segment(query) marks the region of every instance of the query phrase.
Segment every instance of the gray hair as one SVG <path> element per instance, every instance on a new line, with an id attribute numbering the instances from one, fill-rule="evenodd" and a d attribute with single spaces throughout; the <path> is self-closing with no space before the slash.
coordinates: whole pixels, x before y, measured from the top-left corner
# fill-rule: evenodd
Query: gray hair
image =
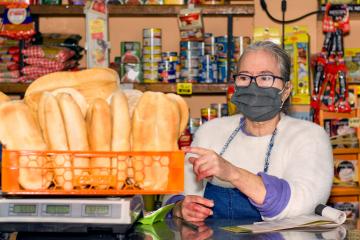
<path id="1" fill-rule="evenodd" d="M 279 63 L 281 76 L 284 80 L 286 82 L 290 80 L 291 59 L 290 58 L 286 51 L 276 44 L 272 42 L 268 41 L 261 41 L 253 43 L 246 48 L 241 56 L 239 62 L 240 66 L 241 62 L 249 52 L 252 52 L 262 50 L 267 52 L 274 56 L 278 63 Z"/>

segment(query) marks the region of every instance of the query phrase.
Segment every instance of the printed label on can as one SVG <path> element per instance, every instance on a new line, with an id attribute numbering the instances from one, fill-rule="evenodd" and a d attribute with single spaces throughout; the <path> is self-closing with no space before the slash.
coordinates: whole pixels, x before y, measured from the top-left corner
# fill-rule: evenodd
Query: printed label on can
<path id="1" fill-rule="evenodd" d="M 228 107 L 226 103 L 213 103 L 209 105 L 211 106 L 209 107 L 216 109 L 217 111 L 217 117 L 221 117 L 228 116 Z"/>
<path id="2" fill-rule="evenodd" d="M 143 62 L 146 63 L 155 63 L 155 62 L 157 63 L 161 61 L 161 56 L 159 55 L 144 55 L 143 58 Z"/>
<path id="3" fill-rule="evenodd" d="M 150 46 L 146 46 L 144 47 L 143 48 L 143 54 L 147 54 L 152 55 L 156 54 L 157 55 L 161 54 L 161 47 L 159 46 L 154 46 L 148 47 Z"/>
<path id="4" fill-rule="evenodd" d="M 152 63 L 143 63 L 143 70 L 153 71 L 157 71 L 158 69 L 158 63 L 156 62 Z"/>
<path id="5" fill-rule="evenodd" d="M 144 48 L 146 46 L 161 46 L 161 39 L 159 38 L 144 38 L 143 40 L 143 44 Z"/>
<path id="6" fill-rule="evenodd" d="M 156 37 L 161 38 L 161 29 L 157 28 L 145 28 L 147 29 L 143 29 L 143 37 L 146 38 L 151 38 Z"/>
<path id="7" fill-rule="evenodd" d="M 201 108 L 201 123 L 204 124 L 204 123 L 213 119 L 217 118 L 217 110 L 213 108 L 209 107 L 205 108 Z"/>
<path id="8" fill-rule="evenodd" d="M 201 71 L 201 82 L 210 83 L 215 83 L 217 82 L 218 74 L 218 69 L 216 56 L 212 55 L 205 55 L 202 59 L 202 63 L 200 67 Z"/>
<path id="9" fill-rule="evenodd" d="M 200 49 L 204 49 L 204 42 L 187 41 L 184 41 L 180 42 L 180 50 L 187 50 Z"/>

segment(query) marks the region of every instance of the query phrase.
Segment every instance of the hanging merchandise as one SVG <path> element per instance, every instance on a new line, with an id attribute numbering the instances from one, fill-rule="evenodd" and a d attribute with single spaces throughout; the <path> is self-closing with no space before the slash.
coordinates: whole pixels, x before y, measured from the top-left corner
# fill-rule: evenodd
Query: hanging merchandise
<path id="1" fill-rule="evenodd" d="M 329 111 L 335 112 L 350 112 L 351 108 L 348 99 L 348 89 L 346 81 L 346 77 L 347 69 L 344 62 L 344 55 L 343 36 L 348 33 L 350 29 L 349 20 L 349 10 L 346 4 L 338 5 L 332 5 L 331 3 L 327 3 L 323 20 L 323 32 L 326 33 L 321 52 L 316 59 L 314 73 L 313 89 L 311 101 L 311 112 L 313 121 L 319 123 L 319 111 L 321 108 L 325 108 Z"/>
<path id="2" fill-rule="evenodd" d="M 281 35 L 279 29 L 275 27 L 268 28 L 266 27 L 256 27 L 254 30 L 254 39 L 253 37 L 254 42 L 263 41 L 270 41 L 275 43 L 279 45 L 281 44 Z"/>
<path id="3" fill-rule="evenodd" d="M 310 104 L 310 84 L 309 51 L 309 36 L 307 32 L 307 28 L 305 27 L 292 26 L 285 29 L 285 34 L 284 47 L 290 56 L 291 60 L 291 69 L 290 78 L 292 82 L 293 87 L 292 91 L 291 104 Z"/>
<path id="4" fill-rule="evenodd" d="M 0 35 L 6 37 L 19 40 L 23 40 L 30 39 L 35 33 L 35 24 L 31 17 L 30 12 L 29 6 L 25 3 L 12 3 L 7 5 L 3 14 L 2 15 L 2 21 L 0 24 Z"/>
<path id="5" fill-rule="evenodd" d="M 108 67 L 109 63 L 109 47 L 110 45 L 108 41 L 108 17 L 107 2 L 104 0 L 93 0 L 87 2 L 84 10 L 86 17 L 86 39 L 87 61 L 87 68 L 100 67 Z"/>
<path id="6" fill-rule="evenodd" d="M 190 4 L 190 7 L 180 10 L 179 14 L 178 15 L 178 19 L 180 34 L 180 40 L 183 41 L 203 41 L 204 39 L 204 27 L 201 9 L 197 8 L 193 8 Z"/>

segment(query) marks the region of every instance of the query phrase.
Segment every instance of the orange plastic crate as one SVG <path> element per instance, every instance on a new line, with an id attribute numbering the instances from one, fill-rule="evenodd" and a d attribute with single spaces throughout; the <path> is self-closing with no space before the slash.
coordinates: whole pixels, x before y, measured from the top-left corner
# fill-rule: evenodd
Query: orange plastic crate
<path id="1" fill-rule="evenodd" d="M 2 192 L 9 195 L 110 195 L 114 196 L 119 195 L 148 194 L 171 194 L 183 192 L 184 187 L 184 154 L 182 151 L 166 152 L 86 152 L 64 151 L 25 151 L 5 150 L 4 148 L 2 155 Z M 91 162 L 95 159 L 109 166 L 93 167 L 78 167 L 73 163 L 80 159 L 87 159 Z M 37 187 L 27 187 L 29 181 L 25 177 L 38 179 Z"/>

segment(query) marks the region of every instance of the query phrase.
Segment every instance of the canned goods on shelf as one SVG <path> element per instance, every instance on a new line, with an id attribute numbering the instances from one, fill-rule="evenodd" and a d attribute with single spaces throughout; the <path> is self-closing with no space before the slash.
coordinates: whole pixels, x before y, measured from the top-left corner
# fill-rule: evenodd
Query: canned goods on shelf
<path id="1" fill-rule="evenodd" d="M 143 63 L 143 70 L 153 71 L 157 71 L 158 69 L 158 62 L 151 62 L 149 63 Z"/>
<path id="2" fill-rule="evenodd" d="M 200 49 L 194 49 L 190 50 L 181 50 L 180 52 L 180 56 L 183 57 L 183 56 L 186 57 L 191 56 L 191 57 L 195 56 L 200 57 L 204 55 L 204 51 Z"/>
<path id="3" fill-rule="evenodd" d="M 217 118 L 217 110 L 213 108 L 209 107 L 205 108 L 201 108 L 201 123 L 203 124 L 208 121 L 213 120 L 211 119 Z"/>
<path id="4" fill-rule="evenodd" d="M 192 49 L 190 50 L 197 49 L 204 49 L 204 42 L 187 41 L 181 41 L 180 44 L 180 50 L 188 50 Z"/>
<path id="5" fill-rule="evenodd" d="M 149 63 L 156 62 L 156 63 L 160 61 L 161 61 L 161 55 L 144 55 L 143 58 L 143 62 L 145 63 Z"/>
<path id="6" fill-rule="evenodd" d="M 177 52 L 171 51 L 166 51 L 161 53 L 162 57 L 166 59 L 166 58 L 171 57 L 177 57 Z"/>
<path id="7" fill-rule="evenodd" d="M 143 47 L 143 52 L 144 56 L 145 54 L 154 55 L 160 55 L 161 53 L 161 47 L 159 46 L 147 46 Z"/>
<path id="8" fill-rule="evenodd" d="M 146 38 L 153 38 L 158 37 L 156 38 L 161 38 L 161 29 L 159 28 L 147 28 L 143 29 L 143 37 Z"/>
<path id="9" fill-rule="evenodd" d="M 216 83 L 217 81 L 218 75 L 218 71 L 217 60 L 216 56 L 212 55 L 206 55 L 204 56 L 203 56 L 200 67 L 201 71 L 201 82 L 208 83 Z"/>
<path id="10" fill-rule="evenodd" d="M 201 63 L 201 58 L 194 58 L 196 59 L 191 59 L 181 60 L 180 63 L 182 67 L 187 68 L 199 68 L 199 67 Z"/>
<path id="11" fill-rule="evenodd" d="M 158 71 L 154 70 L 152 71 L 144 71 L 144 81 L 145 83 L 145 79 L 155 80 L 158 81 Z"/>
<path id="12" fill-rule="evenodd" d="M 181 69 L 181 71 L 180 76 L 183 77 L 187 77 L 191 76 L 200 77 L 199 72 L 200 74 L 200 69 L 192 68 L 188 69 Z"/>
<path id="13" fill-rule="evenodd" d="M 216 109 L 217 111 L 217 117 L 221 117 L 228 116 L 228 107 L 226 103 L 213 103 L 209 105 L 211 106 L 209 107 Z"/>
<path id="14" fill-rule="evenodd" d="M 143 44 L 144 48 L 146 46 L 161 46 L 161 38 L 144 38 L 143 40 Z"/>

